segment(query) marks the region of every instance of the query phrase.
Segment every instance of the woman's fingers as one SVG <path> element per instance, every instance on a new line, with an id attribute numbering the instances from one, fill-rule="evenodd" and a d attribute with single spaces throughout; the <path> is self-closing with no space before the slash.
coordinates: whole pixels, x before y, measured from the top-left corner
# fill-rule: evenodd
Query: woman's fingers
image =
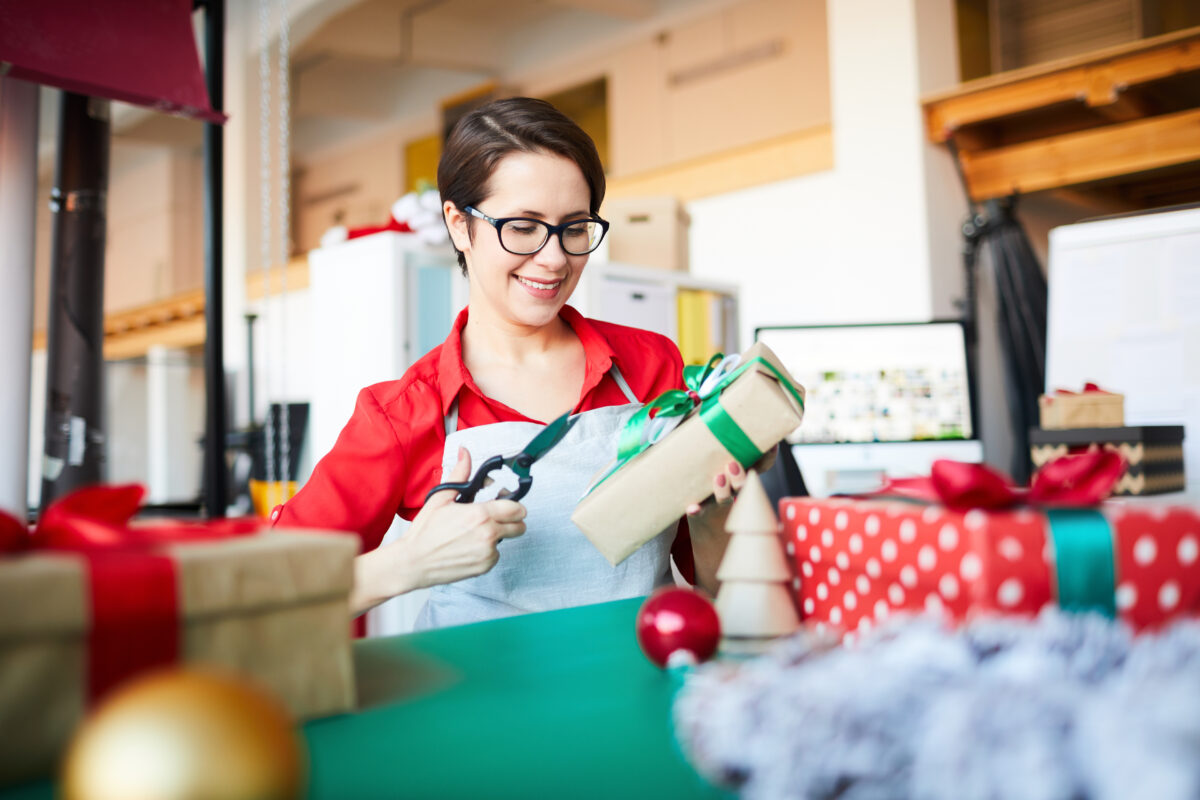
<path id="1" fill-rule="evenodd" d="M 736 461 L 732 461 L 727 465 L 726 470 L 731 491 L 735 495 L 743 486 L 746 479 L 746 473 Z"/>
<path id="2" fill-rule="evenodd" d="M 483 507 L 488 517 L 499 522 L 516 522 L 524 519 L 526 515 L 526 509 L 521 503 L 506 499 L 496 499 L 484 503 Z"/>
<path id="3" fill-rule="evenodd" d="M 470 479 L 472 463 L 470 453 L 461 446 L 458 451 L 458 460 L 448 475 L 444 477 L 443 482 L 456 483 L 465 483 Z M 451 489 L 446 489 L 433 495 L 426 504 L 437 507 L 447 505 L 455 501 L 458 492 Z"/>

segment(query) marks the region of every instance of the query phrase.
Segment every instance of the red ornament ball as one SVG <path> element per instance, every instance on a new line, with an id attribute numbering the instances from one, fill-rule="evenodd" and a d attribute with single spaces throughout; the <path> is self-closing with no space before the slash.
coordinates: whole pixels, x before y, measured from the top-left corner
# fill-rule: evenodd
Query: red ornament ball
<path id="1" fill-rule="evenodd" d="M 714 606 L 705 595 L 692 589 L 677 587 L 666 587 L 655 592 L 643 603 L 637 615 L 636 634 L 639 645 L 649 660 L 664 668 L 672 658 L 690 658 L 697 662 L 706 660 L 716 652 L 720 638 L 720 621 Z"/>

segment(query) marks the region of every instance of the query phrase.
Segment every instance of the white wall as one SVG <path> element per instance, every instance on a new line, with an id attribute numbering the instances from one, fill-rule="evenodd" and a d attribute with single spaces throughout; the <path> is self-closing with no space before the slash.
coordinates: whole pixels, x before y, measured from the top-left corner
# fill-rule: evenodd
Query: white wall
<path id="1" fill-rule="evenodd" d="M 926 143 L 919 101 L 922 93 L 957 83 L 956 46 L 952 0 L 828 0 L 828 17 L 835 167 L 830 171 L 691 202 L 691 271 L 704 278 L 737 280 L 741 283 L 742 341 L 752 341 L 754 327 L 767 324 L 810 324 L 867 321 L 925 320 L 951 313 L 951 298 L 960 293 L 958 227 L 966 209 L 949 154 Z"/>

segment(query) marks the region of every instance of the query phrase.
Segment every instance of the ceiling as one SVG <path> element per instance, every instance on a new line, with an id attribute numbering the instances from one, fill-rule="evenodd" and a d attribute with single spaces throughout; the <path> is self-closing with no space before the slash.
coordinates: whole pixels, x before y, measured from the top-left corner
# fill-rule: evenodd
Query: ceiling
<path id="1" fill-rule="evenodd" d="M 293 153 L 298 156 L 382 123 L 433 114 L 442 99 L 494 79 L 502 83 L 525 71 L 611 45 L 664 22 L 729 0 L 424 0 L 363 0 L 330 14 L 333 5 L 315 0 L 297 14 L 312 13 L 321 19 L 314 31 L 292 44 L 290 73 Z M 196 122 L 113 102 L 114 158 L 120 148 L 153 145 L 200 147 L 203 127 Z M 42 176 L 52 173 L 59 105 L 58 90 L 42 89 L 39 159 Z M 257 80 L 255 57 L 250 78 Z M 307 29 L 294 21 L 293 30 Z"/>

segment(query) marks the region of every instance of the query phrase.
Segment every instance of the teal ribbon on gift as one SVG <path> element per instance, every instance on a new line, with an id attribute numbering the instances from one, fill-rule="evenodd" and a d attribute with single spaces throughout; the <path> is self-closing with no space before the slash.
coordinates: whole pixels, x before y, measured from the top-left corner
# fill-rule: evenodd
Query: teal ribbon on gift
<path id="1" fill-rule="evenodd" d="M 589 493 L 655 442 L 647 432 L 652 420 L 662 417 L 684 417 L 699 405 L 701 419 L 721 444 L 744 469 L 750 467 L 764 455 L 720 403 L 720 394 L 747 370 L 761 368 L 774 375 L 803 410 L 804 397 L 789 377 L 768 361 L 760 357 L 747 360 L 709 386 L 705 386 L 725 357 L 718 352 L 703 366 L 686 366 L 682 376 L 687 390 L 672 389 L 661 394 L 639 409 L 626 423 L 619 436 L 617 462 L 589 489 Z"/>
<path id="2" fill-rule="evenodd" d="M 1115 619 L 1115 560 L 1112 530 L 1106 518 L 1098 510 L 1081 508 L 1047 509 L 1047 519 L 1054 548 L 1059 606 L 1065 610 L 1077 612 L 1097 612 Z"/>

